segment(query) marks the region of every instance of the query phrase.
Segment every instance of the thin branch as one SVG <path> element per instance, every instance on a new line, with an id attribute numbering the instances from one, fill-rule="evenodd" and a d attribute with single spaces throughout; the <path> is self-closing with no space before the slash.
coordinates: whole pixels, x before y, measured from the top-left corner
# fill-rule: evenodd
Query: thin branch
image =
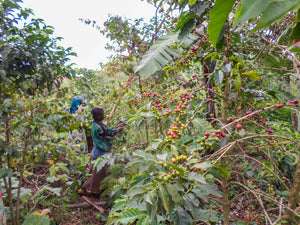
<path id="1" fill-rule="evenodd" d="M 296 71 L 292 70 L 283 69 L 279 68 L 267 67 L 255 67 L 257 68 L 244 69 L 237 71 L 239 72 L 251 70 L 271 70 L 280 71 L 292 73 L 297 73 Z"/>

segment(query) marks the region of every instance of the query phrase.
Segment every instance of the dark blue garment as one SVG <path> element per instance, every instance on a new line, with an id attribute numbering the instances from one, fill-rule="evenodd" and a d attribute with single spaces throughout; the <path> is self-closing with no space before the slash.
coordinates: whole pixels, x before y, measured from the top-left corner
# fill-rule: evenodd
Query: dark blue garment
<path id="1" fill-rule="evenodd" d="M 94 147 L 91 153 L 91 155 L 94 160 L 101 156 L 105 154 L 105 152 L 101 151 L 95 147 Z"/>
<path id="2" fill-rule="evenodd" d="M 75 113 L 76 110 L 78 110 L 78 106 L 82 104 L 82 99 L 79 97 L 74 97 L 72 101 L 72 103 L 70 109 L 70 113 L 73 113 L 71 114 Z"/>

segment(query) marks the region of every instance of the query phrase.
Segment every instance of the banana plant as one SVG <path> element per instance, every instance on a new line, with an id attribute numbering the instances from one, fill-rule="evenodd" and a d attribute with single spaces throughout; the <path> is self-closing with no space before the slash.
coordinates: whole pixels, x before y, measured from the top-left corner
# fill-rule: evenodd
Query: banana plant
<path id="1" fill-rule="evenodd" d="M 178 35 L 182 32 L 178 31 L 176 32 L 170 33 L 165 36 L 159 38 L 150 48 L 142 58 L 137 64 L 134 69 L 135 72 L 137 72 L 145 78 L 146 78 L 158 71 L 162 69 L 171 61 L 179 57 L 180 48 L 176 48 L 174 44 L 178 43 L 178 45 L 183 47 L 187 47 L 196 40 L 199 38 L 195 35 L 191 34 L 186 34 L 181 40 Z"/>

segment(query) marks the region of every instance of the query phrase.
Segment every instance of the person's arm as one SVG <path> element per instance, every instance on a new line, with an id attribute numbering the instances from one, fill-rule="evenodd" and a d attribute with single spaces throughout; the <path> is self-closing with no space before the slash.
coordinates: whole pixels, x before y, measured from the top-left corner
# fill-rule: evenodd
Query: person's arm
<path id="1" fill-rule="evenodd" d="M 122 131 L 127 124 L 125 123 L 121 123 L 117 125 L 117 128 L 118 132 Z"/>
<path id="2" fill-rule="evenodd" d="M 115 127 L 107 128 L 109 132 L 109 133 L 113 134 L 111 136 L 113 137 L 108 137 L 109 140 L 113 140 L 115 139 L 117 134 L 121 131 L 123 130 L 124 126 L 128 125 L 124 123 L 117 125 L 117 127 Z"/>
<path id="3" fill-rule="evenodd" d="M 116 137 L 118 133 L 119 132 L 117 127 L 110 127 L 112 128 L 107 128 L 109 132 L 111 135 L 109 136 L 107 136 L 104 138 L 110 141 L 114 140 Z"/>

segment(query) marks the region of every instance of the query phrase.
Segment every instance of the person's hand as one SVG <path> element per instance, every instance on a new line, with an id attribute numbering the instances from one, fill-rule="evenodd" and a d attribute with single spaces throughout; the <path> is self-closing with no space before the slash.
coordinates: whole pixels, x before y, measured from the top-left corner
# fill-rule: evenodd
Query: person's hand
<path id="1" fill-rule="evenodd" d="M 124 128 L 124 126 L 128 125 L 125 123 L 121 123 L 116 126 L 119 128 Z"/>
<path id="2" fill-rule="evenodd" d="M 124 127 L 120 126 L 118 126 L 117 129 L 118 131 L 122 131 Z"/>
<path id="3" fill-rule="evenodd" d="M 121 123 L 117 125 L 117 129 L 118 131 L 122 131 L 127 124 L 125 123 Z"/>

